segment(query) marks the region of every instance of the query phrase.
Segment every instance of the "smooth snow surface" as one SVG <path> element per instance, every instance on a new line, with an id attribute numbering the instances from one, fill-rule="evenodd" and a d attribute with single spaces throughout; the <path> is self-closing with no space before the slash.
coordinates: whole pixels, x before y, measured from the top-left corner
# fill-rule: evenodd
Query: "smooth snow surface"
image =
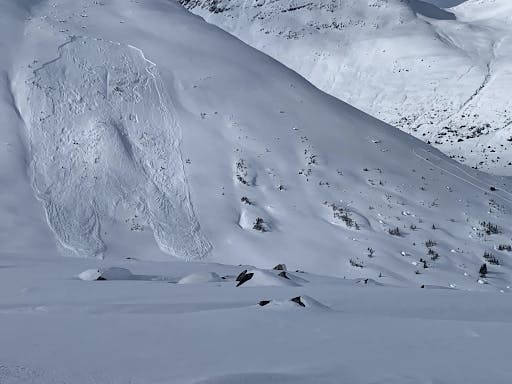
<path id="1" fill-rule="evenodd" d="M 464 164 L 501 175 L 512 175 L 512 100 L 509 95 L 512 84 L 512 3 L 508 0 L 453 0 L 437 1 L 438 5 L 452 8 L 442 9 L 435 6 L 436 1 L 405 0 L 302 0 L 260 0 L 254 1 L 232 0 L 180 0 L 187 8 L 282 62 L 328 93 L 433 145 Z"/>
<path id="2" fill-rule="evenodd" d="M 134 276 L 128 269 L 124 268 L 114 267 L 103 269 L 89 269 L 85 271 L 80 273 L 77 277 L 81 280 L 87 281 L 110 280 L 129 280 L 134 278 Z"/>

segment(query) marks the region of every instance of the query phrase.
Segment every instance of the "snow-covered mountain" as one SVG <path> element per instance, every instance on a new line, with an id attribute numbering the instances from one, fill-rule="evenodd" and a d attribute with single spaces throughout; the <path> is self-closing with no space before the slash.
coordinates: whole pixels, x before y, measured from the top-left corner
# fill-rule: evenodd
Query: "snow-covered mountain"
<path id="1" fill-rule="evenodd" d="M 257 0 L 253 1 L 231 0 L 182 0 L 187 8 L 282 62 L 302 75 L 324 91 L 437 147 L 445 153 L 470 166 L 503 175 L 512 175 L 512 103 L 508 94 L 512 83 L 510 64 L 512 60 L 512 6 L 509 0 L 474 0 L 445 2 L 445 5 L 459 5 L 455 8 L 441 9 L 432 4 L 417 0 L 301 0 Z"/>
<path id="2" fill-rule="evenodd" d="M 400 285 L 442 284 L 474 289 L 480 288 L 478 269 L 488 259 L 495 274 L 489 285 L 501 290 L 511 283 L 509 254 L 512 195 L 507 181 L 465 168 L 420 141 L 325 94 L 282 65 L 185 11 L 178 12 L 166 2 L 132 3 L 125 7 L 88 1 L 49 4 L 44 2 L 23 9 L 23 4 L 2 3 L 13 34 L 2 34 L 7 54 L 3 59 L 2 113 L 7 123 L 3 131 L 2 200 L 2 253 L 49 252 L 47 222 L 63 254 L 83 256 L 133 257 L 146 260 L 201 259 L 232 264 L 246 263 L 267 268 L 281 261 L 296 269 L 347 277 L 369 277 Z M 176 22 L 170 24 L 161 8 L 174 10 Z M 30 184 L 47 217 L 30 197 Z M 151 26 L 141 22 L 151 17 Z M 21 180 L 27 166 L 28 177 Z"/>
<path id="3" fill-rule="evenodd" d="M 416 139 L 324 93 L 286 67 L 168 0 L 0 0 L 0 384 L 172 384 L 282 383 L 314 384 L 510 383 L 512 376 L 508 355 L 512 318 L 510 301 L 512 240 L 511 223 L 512 198 L 509 180 L 467 168 Z"/>

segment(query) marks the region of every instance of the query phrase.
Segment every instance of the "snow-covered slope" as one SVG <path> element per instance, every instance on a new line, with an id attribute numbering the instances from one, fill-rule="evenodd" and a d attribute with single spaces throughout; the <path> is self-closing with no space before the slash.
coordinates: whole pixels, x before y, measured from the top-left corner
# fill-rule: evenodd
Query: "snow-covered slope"
<path id="1" fill-rule="evenodd" d="M 471 0 L 445 3 L 460 6 L 444 10 L 420 0 L 314 0 L 258 0 L 252 1 L 230 0 L 182 0 L 187 8 L 282 62 L 304 76 L 319 88 L 380 119 L 440 148 L 445 153 L 470 166 L 504 175 L 512 175 L 512 105 L 508 95 L 512 82 L 509 69 L 512 58 L 512 13 L 510 2 L 506 0 Z"/>
<path id="2" fill-rule="evenodd" d="M 387 284 L 435 284 L 474 289 L 489 287 L 503 289 L 510 284 L 510 216 L 512 197 L 505 179 L 493 178 L 463 167 L 413 138 L 321 92 L 278 63 L 169 2 L 120 3 L 70 2 L 37 4 L 29 9 L 14 8 L 9 19 L 17 16 L 19 33 L 2 41 L 12 52 L 4 59 L 3 111 L 10 118 L 3 143 L 6 162 L 1 172 L 17 182 L 4 184 L 1 206 L 3 217 L 15 217 L 22 225 L 4 219 L 2 253 L 55 252 L 33 233 L 46 233 L 38 206 L 27 195 L 29 181 L 43 206 L 47 221 L 63 253 L 84 256 L 134 257 L 140 259 L 199 258 L 231 264 L 247 263 L 266 268 L 283 261 L 293 268 L 348 277 L 371 277 Z M 482 286 L 477 270 L 489 260 L 489 285 Z M 23 183 L 20 176 L 27 165 L 28 176 Z M 9 1 L 2 7 L 13 8 Z"/>
<path id="3" fill-rule="evenodd" d="M 511 383 L 508 336 L 512 332 L 510 226 L 511 198 L 507 181 L 465 168 L 417 140 L 317 90 L 298 75 L 168 0 L 96 0 L 0 1 L 0 384 L 188 384 L 265 383 L 324 384 Z M 488 271 L 480 276 L 479 268 L 486 261 Z M 185 262 L 177 258 L 199 258 L 203 261 Z"/>

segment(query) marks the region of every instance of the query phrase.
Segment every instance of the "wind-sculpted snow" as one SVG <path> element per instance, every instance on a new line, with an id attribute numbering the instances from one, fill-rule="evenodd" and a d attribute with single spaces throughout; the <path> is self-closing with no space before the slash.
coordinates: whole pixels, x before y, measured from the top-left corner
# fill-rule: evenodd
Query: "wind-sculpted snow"
<path id="1" fill-rule="evenodd" d="M 202 235 L 191 204 L 179 148 L 180 134 L 172 116 L 170 100 L 163 90 L 156 66 L 145 58 L 140 50 L 129 46 L 95 39 L 76 38 L 59 48 L 59 57 L 36 70 L 33 79 L 28 83 L 26 116 L 32 161 L 33 185 L 39 199 L 43 202 L 49 224 L 64 247 L 81 256 L 102 255 L 106 248 L 102 235 L 103 221 L 125 221 L 128 214 L 138 219 L 131 227 L 135 231 L 150 227 L 160 248 L 173 256 L 189 259 L 203 257 L 209 250 L 209 244 Z"/>

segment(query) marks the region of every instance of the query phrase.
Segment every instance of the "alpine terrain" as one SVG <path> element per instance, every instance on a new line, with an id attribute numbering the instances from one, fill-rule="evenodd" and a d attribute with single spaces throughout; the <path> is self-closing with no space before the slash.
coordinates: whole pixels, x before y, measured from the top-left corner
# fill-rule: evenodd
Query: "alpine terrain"
<path id="1" fill-rule="evenodd" d="M 431 0 L 432 4 L 418 0 L 257 0 L 253 1 L 231 0 L 180 0 L 187 8 L 282 62 L 302 75 L 318 87 L 358 108 L 435 146 L 451 157 L 469 166 L 502 175 L 512 175 L 512 103 L 509 95 L 512 82 L 510 67 L 512 60 L 512 3 L 508 0 Z M 435 5 L 452 7 L 443 10 Z"/>
<path id="2" fill-rule="evenodd" d="M 457 162 L 426 143 L 322 91 L 286 66 L 191 13 L 178 2 L 165 0 L 0 0 L 0 383 L 74 384 L 223 383 L 398 383 L 509 383 L 512 377 L 508 353 L 512 322 L 511 290 L 512 282 L 512 184 L 510 178 L 489 174 Z M 457 9 L 457 17 L 426 5 L 412 10 L 410 2 L 340 2 L 328 12 L 363 19 L 325 30 L 326 38 L 316 39 L 318 52 L 328 52 L 332 33 L 361 41 L 360 49 L 406 54 L 405 44 L 418 50 L 432 50 L 432 71 L 452 82 L 437 83 L 452 93 L 419 91 L 420 78 L 386 71 L 387 59 L 374 59 L 376 78 L 369 79 L 369 63 L 355 62 L 355 52 L 347 54 L 336 77 L 328 68 L 334 61 L 303 62 L 312 72 L 335 77 L 343 98 L 370 112 L 378 106 L 384 120 L 394 122 L 392 103 L 405 113 L 415 103 L 418 115 L 447 116 L 438 106 L 456 109 L 483 72 L 473 58 L 436 39 L 425 40 L 435 29 L 461 34 L 473 29 L 484 40 L 498 31 L 458 19 L 487 2 L 471 1 Z M 309 26 L 299 34 L 299 22 L 279 20 L 301 10 L 272 13 L 285 2 L 247 5 L 210 3 L 219 18 L 247 8 L 237 19 L 240 31 L 268 47 L 285 52 L 284 41 L 308 51 L 322 27 Z M 507 108 L 506 87 L 497 88 L 498 46 L 487 83 L 461 110 L 445 118 L 453 122 L 494 94 L 492 108 Z M 486 111 L 497 119 L 487 135 L 460 143 L 495 140 L 507 130 L 501 115 Z M 296 36 L 290 39 L 277 32 L 255 33 L 267 23 L 295 28 Z M 397 69 L 419 70 L 421 59 L 410 51 L 410 68 L 401 61 Z M 356 81 L 356 76 L 379 84 L 382 90 L 374 97 L 374 87 Z M 436 130 L 439 123 L 423 124 L 415 134 Z M 371 28 L 381 29 L 382 41 L 370 38 Z M 411 43 L 411 25 L 418 26 L 417 43 Z M 320 1 L 303 9 L 325 12 Z M 487 45 L 473 37 L 469 50 Z M 481 22 L 497 17 L 498 4 Z M 307 76 L 320 88 L 320 76 Z M 257 18 L 258 9 L 270 17 Z M 434 11 L 436 20 L 422 14 Z"/>

